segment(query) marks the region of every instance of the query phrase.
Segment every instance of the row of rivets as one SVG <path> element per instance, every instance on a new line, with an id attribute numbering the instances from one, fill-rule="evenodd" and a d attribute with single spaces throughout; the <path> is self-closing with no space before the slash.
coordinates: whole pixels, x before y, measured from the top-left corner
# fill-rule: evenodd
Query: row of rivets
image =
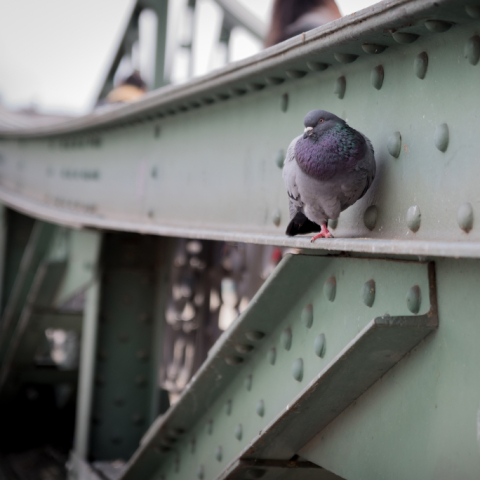
<path id="1" fill-rule="evenodd" d="M 406 301 L 408 309 L 415 314 L 419 313 L 421 306 L 421 290 L 419 286 L 415 285 L 407 292 Z M 364 283 L 362 291 L 362 297 L 364 302 L 368 307 L 372 307 L 375 299 L 375 281 L 371 279 Z M 325 334 L 321 333 L 314 339 L 314 350 L 316 355 L 321 358 L 325 356 L 326 344 Z M 292 375 L 295 380 L 299 382 L 303 381 L 304 367 L 304 363 L 302 358 L 297 358 L 292 365 Z M 310 328 L 313 322 L 313 304 L 309 304 L 302 309 L 301 320 L 307 328 Z M 331 301 L 335 299 L 336 281 L 334 275 L 325 282 L 324 288 L 324 292 L 327 298 Z M 292 333 L 289 327 L 282 332 L 281 340 L 282 344 L 286 350 L 290 350 L 292 341 Z M 265 414 L 265 402 L 261 398 L 256 405 L 256 414 L 262 418 Z M 234 435 L 237 440 L 241 441 L 243 436 L 243 428 L 242 424 L 238 424 L 234 430 Z M 218 446 L 215 452 L 215 457 L 220 463 L 223 458 L 223 450 L 221 446 Z M 269 360 L 272 365 L 275 363 L 276 355 L 276 348 L 269 349 Z M 245 386 L 249 392 L 252 386 L 252 376 L 250 373 L 245 380 Z M 207 422 L 207 433 L 212 435 L 213 429 L 213 419 Z M 226 403 L 226 411 L 227 415 L 231 415 L 232 401 L 228 400 Z M 200 479 L 204 478 L 204 468 L 202 464 L 198 470 L 197 475 Z"/>
<path id="2" fill-rule="evenodd" d="M 263 332 L 251 330 L 244 333 L 247 339 L 253 342 L 259 341 L 264 338 L 265 334 Z M 234 355 L 228 355 L 224 359 L 227 364 L 231 366 L 237 366 L 244 362 L 244 358 Z M 245 354 L 251 353 L 255 347 L 253 345 L 240 343 L 235 345 L 235 349 L 238 353 Z"/>
<path id="3" fill-rule="evenodd" d="M 212 104 L 216 101 L 224 101 L 234 96 L 243 96 L 249 91 L 258 91 L 264 89 L 266 85 L 278 85 L 284 82 L 285 78 L 274 76 L 267 76 L 263 79 L 266 83 L 250 82 L 244 87 L 232 87 L 226 92 L 214 93 L 200 100 L 193 100 L 183 105 L 168 108 L 166 111 L 147 116 L 145 120 L 154 120 L 158 118 L 163 118 L 167 115 L 175 115 L 179 112 L 183 112 L 206 105 Z M 480 60 L 480 37 L 474 36 L 467 43 L 465 47 L 465 55 L 474 66 Z M 443 33 L 451 28 L 453 23 L 441 20 L 429 20 L 425 22 L 425 26 L 431 33 Z M 421 35 L 405 32 L 395 32 L 391 34 L 395 41 L 402 44 L 410 44 L 416 41 Z M 381 54 L 388 46 L 379 44 L 365 43 L 360 46 L 366 54 Z M 359 56 L 355 54 L 338 52 L 333 55 L 340 64 L 348 64 L 354 62 Z M 331 64 L 315 61 L 309 61 L 305 64 L 309 70 L 317 72 L 326 70 Z M 372 83 L 378 90 L 383 82 L 383 70 L 372 71 Z M 288 69 L 285 72 L 287 78 L 296 79 L 304 77 L 308 72 L 304 70 Z M 335 92 L 340 98 L 344 97 L 346 82 L 342 76 L 337 82 Z M 478 6 L 466 6 L 466 13 L 473 18 L 478 18 Z M 288 107 L 288 95 L 282 98 L 281 105 L 282 111 L 286 111 Z M 118 125 L 117 128 L 144 122 L 140 119 L 124 125 Z M 153 135 L 158 138 L 160 134 L 160 127 L 156 124 Z M 426 71 L 426 65 L 421 65 L 418 72 Z M 424 64 L 424 58 L 417 58 L 420 64 Z"/>
<path id="4" fill-rule="evenodd" d="M 457 222 L 460 228 L 467 233 L 472 229 L 474 217 L 473 216 L 473 208 L 470 202 L 466 202 L 460 206 L 457 212 Z M 421 213 L 419 208 L 416 204 L 408 209 L 407 214 L 407 225 L 409 229 L 413 232 L 417 232 L 419 230 L 421 221 Z"/>

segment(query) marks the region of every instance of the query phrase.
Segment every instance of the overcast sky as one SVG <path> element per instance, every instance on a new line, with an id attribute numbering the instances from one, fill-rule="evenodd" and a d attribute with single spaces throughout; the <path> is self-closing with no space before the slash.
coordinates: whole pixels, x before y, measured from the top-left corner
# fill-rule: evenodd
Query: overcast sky
<path id="1" fill-rule="evenodd" d="M 12 108 L 34 106 L 41 111 L 83 114 L 91 109 L 107 72 L 133 6 L 133 0 L 4 0 L 0 5 L 0 99 L 5 106 Z M 218 7 L 213 0 L 197 0 L 197 16 L 198 36 L 194 75 L 200 75 L 221 65 L 224 53 L 214 48 L 221 17 Z M 262 46 L 245 32 L 237 31 L 232 36 L 230 54 L 232 61 L 256 53 Z M 145 66 L 152 54 L 154 20 L 147 15 L 143 22 L 145 31 L 141 51 L 133 61 L 135 65 L 144 68 L 146 77 L 150 75 Z M 178 32 L 185 27 L 184 0 L 170 0 L 170 41 L 178 41 Z M 170 58 L 169 66 L 173 81 L 184 81 L 188 61 L 187 52 L 176 49 L 174 58 Z M 272 0 L 238 0 L 268 24 Z M 336 0 L 344 15 L 374 4 L 378 0 Z M 123 66 L 125 74 L 133 65 L 127 64 Z"/>

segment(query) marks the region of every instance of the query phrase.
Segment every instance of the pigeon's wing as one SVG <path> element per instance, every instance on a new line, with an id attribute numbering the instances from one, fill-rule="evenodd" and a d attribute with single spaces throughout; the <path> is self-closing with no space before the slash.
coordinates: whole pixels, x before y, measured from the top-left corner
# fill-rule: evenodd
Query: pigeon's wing
<path id="1" fill-rule="evenodd" d="M 289 198 L 289 206 L 290 218 L 292 218 L 296 215 L 297 211 L 303 209 L 303 204 L 297 182 L 297 176 L 299 167 L 295 158 L 295 145 L 300 136 L 293 139 L 287 150 L 286 156 L 282 173 L 282 175 L 287 191 Z"/>
<path id="2" fill-rule="evenodd" d="M 342 211 L 349 207 L 359 199 L 363 197 L 372 184 L 375 177 L 376 169 L 376 165 L 373 147 L 370 141 L 365 137 L 364 137 L 367 143 L 367 151 L 363 159 L 357 164 L 355 169 L 349 176 L 348 180 L 341 183 L 342 199 L 341 204 Z"/>

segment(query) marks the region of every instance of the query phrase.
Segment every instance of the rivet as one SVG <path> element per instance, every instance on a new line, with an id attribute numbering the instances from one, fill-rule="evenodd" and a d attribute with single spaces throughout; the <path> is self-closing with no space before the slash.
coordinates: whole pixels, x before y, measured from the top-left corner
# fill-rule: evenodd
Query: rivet
<path id="1" fill-rule="evenodd" d="M 419 37 L 419 35 L 411 33 L 401 32 L 396 32 L 391 35 L 394 39 L 394 40 L 401 44 L 410 44 L 416 41 Z"/>
<path id="2" fill-rule="evenodd" d="M 443 152 L 447 150 L 449 142 L 449 130 L 448 125 L 445 123 L 438 126 L 435 131 L 434 136 L 434 142 L 437 149 Z"/>
<path id="3" fill-rule="evenodd" d="M 373 304 L 375 299 L 375 282 L 372 278 L 366 282 L 365 283 L 362 290 L 362 296 L 364 304 L 369 307 L 372 307 Z"/>
<path id="4" fill-rule="evenodd" d="M 292 333 L 291 328 L 287 328 L 282 332 L 281 337 L 281 343 L 285 350 L 290 350 L 292 342 Z"/>
<path id="5" fill-rule="evenodd" d="M 125 333 L 120 333 L 118 336 L 118 340 L 122 343 L 124 343 L 128 341 L 129 340 L 129 336 Z M 125 303 L 127 303 L 126 301 Z"/>
<path id="6" fill-rule="evenodd" d="M 465 56 L 472 65 L 476 65 L 480 58 L 480 36 L 473 36 L 466 43 L 464 52 Z"/>
<path id="7" fill-rule="evenodd" d="M 307 328 L 311 328 L 313 321 L 313 308 L 312 304 L 309 304 L 303 308 L 301 315 L 301 319 L 304 324 Z"/>
<path id="8" fill-rule="evenodd" d="M 246 470 L 245 474 L 247 479 L 251 479 L 254 480 L 262 478 L 267 472 L 267 470 L 259 468 L 250 468 Z"/>
<path id="9" fill-rule="evenodd" d="M 346 88 L 346 78 L 343 76 L 337 79 L 335 83 L 334 89 L 334 93 L 338 96 L 339 99 L 343 99 L 345 94 Z"/>
<path id="10" fill-rule="evenodd" d="M 367 228 L 371 231 L 374 229 L 376 224 L 378 213 L 377 207 L 374 205 L 370 205 L 366 210 L 364 214 L 364 223 Z"/>
<path id="11" fill-rule="evenodd" d="M 428 56 L 426 52 L 423 52 L 418 55 L 417 56 L 414 61 L 414 72 L 417 77 L 421 79 L 425 78 L 428 67 Z"/>
<path id="12" fill-rule="evenodd" d="M 234 434 L 235 438 L 240 441 L 242 439 L 243 433 L 243 428 L 241 424 L 240 424 L 235 427 Z"/>
<path id="13" fill-rule="evenodd" d="M 202 465 L 201 464 L 197 470 L 197 477 L 199 480 L 203 480 L 204 478 L 204 466 Z"/>
<path id="14" fill-rule="evenodd" d="M 257 404 L 256 409 L 256 413 L 261 417 L 263 417 L 265 413 L 265 406 L 264 401 L 262 398 Z"/>
<path id="15" fill-rule="evenodd" d="M 425 22 L 425 27 L 430 31 L 434 33 L 442 33 L 447 31 L 451 28 L 452 24 L 452 23 L 440 20 L 429 20 Z"/>
<path id="16" fill-rule="evenodd" d="M 143 425 L 145 421 L 144 417 L 140 413 L 136 413 L 132 415 L 132 423 L 135 425 Z"/>
<path id="17" fill-rule="evenodd" d="M 215 453 L 215 457 L 217 461 L 221 462 L 222 460 L 223 454 L 222 447 L 220 446 L 218 446 Z"/>
<path id="18" fill-rule="evenodd" d="M 180 469 L 180 458 L 178 454 L 177 455 L 174 460 L 174 469 L 176 473 L 178 473 Z"/>
<path id="19" fill-rule="evenodd" d="M 383 84 L 384 78 L 384 70 L 382 65 L 378 65 L 372 70 L 371 75 L 371 82 L 374 87 L 378 90 L 380 90 Z"/>
<path id="20" fill-rule="evenodd" d="M 472 206 L 470 202 L 465 202 L 467 203 L 462 204 L 458 210 L 457 215 L 457 220 L 459 227 L 467 233 L 472 229 L 473 223 L 473 210 Z"/>
<path id="21" fill-rule="evenodd" d="M 139 350 L 136 355 L 138 360 L 144 362 L 148 361 L 149 357 L 149 355 L 147 351 L 143 350 Z"/>
<path id="22" fill-rule="evenodd" d="M 154 216 L 154 211 L 150 209 L 147 213 L 147 214 L 149 218 L 153 218 Z"/>
<path id="23" fill-rule="evenodd" d="M 274 224 L 274 225 L 278 227 L 280 225 L 281 221 L 281 213 L 279 209 L 275 209 L 272 214 L 272 221 Z"/>
<path id="24" fill-rule="evenodd" d="M 409 229 L 413 232 L 417 232 L 419 230 L 421 221 L 421 213 L 419 207 L 415 205 L 409 208 L 407 212 L 407 225 Z"/>
<path id="25" fill-rule="evenodd" d="M 159 125 L 155 125 L 154 130 L 154 137 L 157 138 L 160 136 L 160 127 Z"/>
<path id="26" fill-rule="evenodd" d="M 247 90 L 243 88 L 232 88 L 231 91 L 233 94 L 234 95 L 238 96 L 242 96 L 246 94 L 247 92 Z"/>
<path id="27" fill-rule="evenodd" d="M 465 8 L 466 12 L 471 18 L 478 19 L 480 18 L 480 6 L 475 6 L 471 5 L 473 6 L 466 6 Z"/>
<path id="28" fill-rule="evenodd" d="M 365 44 L 362 44 L 362 49 L 366 52 L 364 53 L 373 54 L 379 54 L 383 52 L 387 47 L 388 46 L 376 44 L 363 43 Z"/>
<path id="29" fill-rule="evenodd" d="M 137 375 L 135 379 L 135 382 L 138 387 L 143 387 L 147 384 L 147 380 L 145 376 L 146 375 Z"/>
<path id="30" fill-rule="evenodd" d="M 284 82 L 284 80 L 283 78 L 275 77 L 266 77 L 266 79 L 265 79 L 268 84 L 273 86 L 274 85 L 278 85 Z"/>
<path id="31" fill-rule="evenodd" d="M 157 178 L 158 173 L 157 168 L 158 167 L 153 167 L 151 171 L 151 177 L 153 178 Z"/>
<path id="32" fill-rule="evenodd" d="M 285 157 L 285 153 L 283 149 L 280 149 L 277 154 L 275 158 L 275 162 L 278 167 L 282 169 L 284 165 Z"/>
<path id="33" fill-rule="evenodd" d="M 387 145 L 387 148 L 389 152 L 393 157 L 398 158 L 400 154 L 401 150 L 402 137 L 401 136 L 400 132 L 396 131 L 389 137 Z"/>
<path id="34" fill-rule="evenodd" d="M 286 70 L 286 73 L 288 77 L 292 79 L 296 79 L 304 77 L 307 73 L 306 71 L 296 70 Z"/>
<path id="35" fill-rule="evenodd" d="M 413 313 L 416 314 L 419 312 L 421 305 L 421 291 L 419 286 L 415 285 L 409 290 L 406 297 L 406 301 L 408 309 Z"/>
<path id="36" fill-rule="evenodd" d="M 289 98 L 288 93 L 285 93 L 281 95 L 280 106 L 282 112 L 286 112 L 288 108 Z"/>
<path id="37" fill-rule="evenodd" d="M 193 437 L 190 442 L 190 453 L 193 454 L 195 453 L 196 449 L 196 439 L 197 438 Z"/>
<path id="38" fill-rule="evenodd" d="M 239 353 L 246 354 L 250 353 L 254 348 L 252 345 L 244 344 L 238 344 L 234 346 L 236 347 L 235 348 Z"/>
<path id="39" fill-rule="evenodd" d="M 317 356 L 321 358 L 323 358 L 325 354 L 326 344 L 325 334 L 321 333 L 315 338 L 314 343 L 314 351 Z"/>
<path id="40" fill-rule="evenodd" d="M 269 350 L 268 355 L 268 360 L 271 365 L 275 365 L 276 359 L 276 351 L 275 347 L 273 347 Z"/>
<path id="41" fill-rule="evenodd" d="M 300 359 L 295 360 L 292 365 L 292 374 L 295 380 L 299 382 L 301 382 L 303 378 L 303 359 L 299 358 Z"/>
<path id="42" fill-rule="evenodd" d="M 111 437 L 111 442 L 116 445 L 117 445 L 121 444 L 123 440 L 121 436 L 119 435 L 114 435 L 112 436 Z"/>
<path id="43" fill-rule="evenodd" d="M 332 277 L 328 278 L 325 283 L 324 286 L 324 294 L 327 299 L 331 302 L 333 302 L 335 298 L 336 294 L 336 279 L 333 275 Z"/>
<path id="44" fill-rule="evenodd" d="M 231 366 L 235 366 L 239 365 L 243 362 L 243 358 L 235 356 L 228 356 L 224 359 L 227 364 Z"/>
<path id="45" fill-rule="evenodd" d="M 229 416 L 231 415 L 232 409 L 232 401 L 230 398 L 225 404 L 225 413 Z"/>
<path id="46" fill-rule="evenodd" d="M 230 98 L 230 95 L 226 93 L 217 93 L 219 94 L 215 94 L 215 97 L 221 101 L 226 100 Z M 182 110 L 182 107 L 181 109 L 182 111 L 186 111 L 184 110 Z"/>
<path id="47" fill-rule="evenodd" d="M 353 63 L 358 57 L 358 55 L 350 54 L 338 53 L 334 53 L 334 56 L 336 60 L 340 63 L 345 64 Z"/>
<path id="48" fill-rule="evenodd" d="M 246 338 L 252 341 L 258 341 L 264 338 L 265 334 L 263 332 L 259 331 L 254 331 L 253 330 L 245 332 L 245 336 L 248 337 Z"/>
<path id="49" fill-rule="evenodd" d="M 258 83 L 249 83 L 247 86 L 249 89 L 250 90 L 254 92 L 257 91 L 259 91 L 265 88 L 265 85 Z"/>
<path id="50" fill-rule="evenodd" d="M 245 388 L 248 390 L 246 391 L 251 391 L 252 387 L 252 375 L 248 375 L 245 379 L 244 382 Z"/>
<path id="51" fill-rule="evenodd" d="M 332 229 L 336 229 L 338 225 L 338 219 L 329 219 L 328 222 L 328 227 Z"/>
<path id="52" fill-rule="evenodd" d="M 213 420 L 208 420 L 206 428 L 207 434 L 211 435 L 213 432 Z"/>
<path id="53" fill-rule="evenodd" d="M 328 64 L 320 62 L 316 62 L 310 61 L 312 62 L 307 62 L 307 65 L 310 70 L 315 71 L 322 71 L 326 70 L 329 66 Z"/>

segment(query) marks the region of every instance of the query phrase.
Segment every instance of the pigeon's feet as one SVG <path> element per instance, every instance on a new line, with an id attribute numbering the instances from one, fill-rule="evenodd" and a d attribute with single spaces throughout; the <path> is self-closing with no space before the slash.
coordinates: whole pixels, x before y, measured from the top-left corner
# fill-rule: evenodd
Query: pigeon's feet
<path id="1" fill-rule="evenodd" d="M 326 223 L 324 223 L 321 225 L 321 229 L 320 233 L 311 238 L 311 243 L 313 243 L 316 239 L 321 238 L 333 238 L 332 234 L 329 231 Z"/>

